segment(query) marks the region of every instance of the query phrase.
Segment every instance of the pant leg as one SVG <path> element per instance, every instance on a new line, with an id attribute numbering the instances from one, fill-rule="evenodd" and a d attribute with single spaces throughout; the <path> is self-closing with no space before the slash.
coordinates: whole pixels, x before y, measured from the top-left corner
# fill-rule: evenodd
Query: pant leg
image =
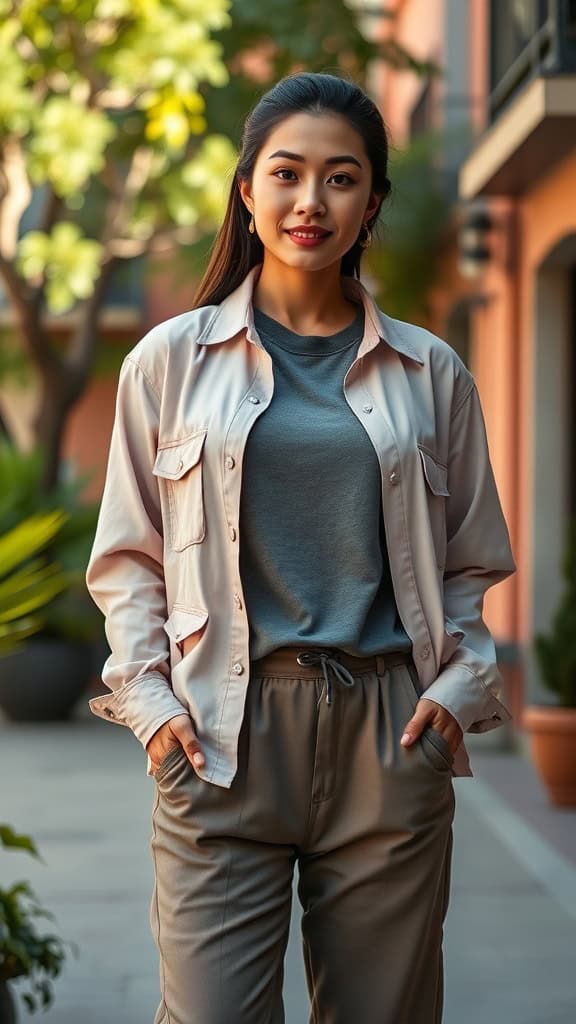
<path id="1" fill-rule="evenodd" d="M 317 778 L 317 799 L 308 847 L 299 858 L 299 894 L 303 909 L 302 927 L 305 964 L 314 1024 L 348 1024 L 352 1019 L 367 1024 L 441 1024 L 443 1001 L 443 923 L 448 905 L 455 801 L 450 766 L 437 733 L 430 730 L 411 748 L 400 747 L 400 737 L 418 698 L 408 666 L 398 665 L 380 675 L 372 672 L 356 678 L 356 685 L 347 691 L 335 686 L 333 706 L 322 706 L 317 743 L 331 754 L 325 758 L 327 781 L 323 787 Z"/>
<path id="2" fill-rule="evenodd" d="M 297 847 L 308 820 L 317 694 L 313 680 L 253 678 L 250 682 L 238 749 L 238 770 L 230 789 L 204 782 L 197 776 L 182 751 L 168 757 L 156 777 L 157 797 L 154 808 L 152 848 L 155 876 L 150 921 L 159 952 L 162 999 L 153 1024 L 284 1024 L 282 992 L 284 958 L 289 929 L 293 874 Z"/>

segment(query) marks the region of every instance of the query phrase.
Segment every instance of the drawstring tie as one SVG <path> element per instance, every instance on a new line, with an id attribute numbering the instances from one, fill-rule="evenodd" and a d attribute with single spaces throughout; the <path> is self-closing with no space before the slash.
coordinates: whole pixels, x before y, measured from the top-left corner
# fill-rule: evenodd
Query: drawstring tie
<path id="1" fill-rule="evenodd" d="M 330 677 L 328 673 L 328 666 L 332 669 L 336 681 L 342 685 L 348 687 L 354 686 L 355 682 L 354 677 L 351 672 L 334 657 L 322 649 L 317 648 L 301 651 L 297 656 L 297 662 L 301 665 L 314 665 L 320 663 L 326 684 L 326 704 L 332 704 L 332 690 Z"/>

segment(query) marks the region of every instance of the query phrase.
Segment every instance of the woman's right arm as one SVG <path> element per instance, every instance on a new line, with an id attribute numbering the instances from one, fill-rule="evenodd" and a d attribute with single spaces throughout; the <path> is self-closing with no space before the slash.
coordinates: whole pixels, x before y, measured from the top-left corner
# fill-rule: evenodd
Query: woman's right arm
<path id="1" fill-rule="evenodd" d="M 169 643 L 164 629 L 167 613 L 163 558 L 163 528 L 157 480 L 152 471 L 157 449 L 160 396 L 136 359 L 130 354 L 124 360 L 120 373 L 114 422 L 105 483 L 94 542 L 86 574 L 87 587 L 93 599 L 105 616 L 105 630 L 111 653 L 103 666 L 102 679 L 112 692 L 90 700 L 91 710 L 99 716 L 130 728 L 145 747 L 165 722 L 188 712 L 174 695 L 170 682 Z"/>

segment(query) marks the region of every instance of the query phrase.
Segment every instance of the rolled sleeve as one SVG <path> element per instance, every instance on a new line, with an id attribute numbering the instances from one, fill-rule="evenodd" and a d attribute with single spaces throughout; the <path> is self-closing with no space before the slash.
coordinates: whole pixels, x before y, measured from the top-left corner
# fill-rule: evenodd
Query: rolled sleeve
<path id="1" fill-rule="evenodd" d="M 121 368 L 106 477 L 95 537 L 86 573 L 86 584 L 93 600 L 105 616 L 105 632 L 111 652 L 102 669 L 102 680 L 112 692 L 89 700 L 90 711 L 106 720 L 129 727 L 144 745 L 164 722 L 187 711 L 174 695 L 170 682 L 169 641 L 164 628 L 167 617 L 161 507 L 156 479 L 152 472 L 157 446 L 159 399 L 151 383 L 136 361 L 127 355 Z"/>
<path id="2" fill-rule="evenodd" d="M 516 572 L 516 566 L 490 460 L 484 419 L 476 386 L 474 381 L 451 418 L 447 510 L 447 554 L 444 578 L 444 613 L 463 635 L 453 654 L 442 666 L 437 678 L 425 691 L 425 696 L 445 707 L 459 723 L 464 732 L 482 732 L 496 728 L 513 717 L 503 701 L 504 684 L 497 666 L 495 644 L 483 618 L 483 603 L 486 590 Z"/>

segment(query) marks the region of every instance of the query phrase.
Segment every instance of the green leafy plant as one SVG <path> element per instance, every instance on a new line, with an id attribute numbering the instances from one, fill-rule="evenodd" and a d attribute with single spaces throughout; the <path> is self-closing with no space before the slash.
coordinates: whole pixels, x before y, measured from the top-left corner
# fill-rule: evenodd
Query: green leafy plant
<path id="1" fill-rule="evenodd" d="M 565 588 L 554 617 L 549 634 L 537 633 L 534 643 L 535 651 L 543 682 L 550 690 L 558 695 L 560 706 L 572 708 L 576 706 L 576 519 L 571 522 L 568 541 L 563 561 L 562 574 L 565 581 Z"/>
<path id="2" fill-rule="evenodd" d="M 59 589 L 43 607 L 41 631 L 44 635 L 62 637 L 72 640 L 93 641 L 102 631 L 101 615 L 88 597 L 85 585 L 85 573 L 96 526 L 98 507 L 96 503 L 86 503 L 81 500 L 81 493 L 88 479 L 87 475 L 61 481 L 47 494 L 42 489 L 42 456 L 40 451 L 22 452 L 7 442 L 0 442 L 0 536 L 30 517 L 60 511 L 63 517 L 42 555 L 47 579 L 51 571 L 56 582 L 57 570 L 61 572 Z"/>
<path id="3" fill-rule="evenodd" d="M 391 151 L 390 174 L 393 184 L 393 193 L 383 215 L 383 223 L 378 223 L 373 244 L 367 251 L 365 265 L 374 282 L 376 299 L 392 317 L 426 323 L 429 317 L 428 305 L 431 289 L 442 284 L 442 260 L 438 257 L 450 226 L 451 197 L 442 173 L 435 168 L 449 142 L 449 135 L 430 131 L 416 136 L 405 149 Z"/>
<path id="4" fill-rule="evenodd" d="M 18 647 L 22 640 L 39 631 L 43 624 L 40 610 L 68 586 L 68 576 L 55 562 L 47 562 L 41 555 L 42 550 L 57 534 L 66 520 L 66 513 L 57 510 L 29 517 L 0 537 L 0 655 L 6 654 Z"/>
<path id="5" fill-rule="evenodd" d="M 30 1013 L 40 1007 L 47 1008 L 53 1003 L 52 980 L 60 974 L 66 955 L 64 947 L 68 944 L 75 956 L 79 953 L 75 943 L 66 942 L 53 933 L 41 934 L 35 926 L 34 918 L 41 917 L 54 921 L 54 915 L 42 907 L 29 883 L 21 880 L 6 888 L 0 886 L 0 981 L 7 983 L 20 978 L 28 978 L 30 989 L 20 994 Z M 32 839 L 26 835 L 17 834 L 7 824 L 0 824 L 0 845 L 7 849 L 18 849 L 42 860 Z"/>

